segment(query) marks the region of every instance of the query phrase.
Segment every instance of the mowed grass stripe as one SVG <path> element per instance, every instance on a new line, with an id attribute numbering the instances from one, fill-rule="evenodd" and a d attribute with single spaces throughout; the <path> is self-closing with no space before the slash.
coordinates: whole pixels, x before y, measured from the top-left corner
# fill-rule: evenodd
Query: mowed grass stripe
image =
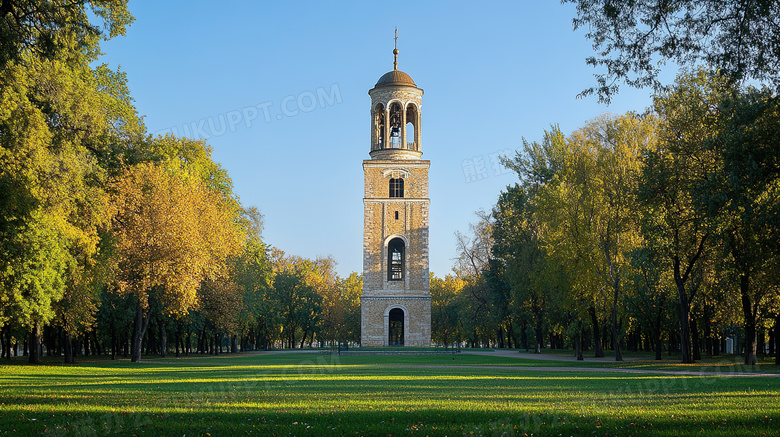
<path id="1" fill-rule="evenodd" d="M 724 435 L 773 433 L 780 419 L 778 378 L 636 374 L 591 371 L 575 368 L 565 372 L 526 371 L 520 368 L 481 368 L 487 358 L 478 358 L 478 366 L 450 368 L 447 363 L 467 364 L 475 359 L 429 356 L 415 362 L 427 367 L 410 366 L 408 357 L 397 360 L 392 356 L 372 357 L 379 362 L 369 363 L 365 357 L 333 357 L 311 354 L 248 355 L 233 357 L 200 357 L 134 366 L 122 361 L 104 361 L 75 366 L 0 366 L 0 433 L 41 433 L 56 435 L 98 434 L 153 435 L 389 435 L 560 435 L 603 434 L 638 435 Z"/>

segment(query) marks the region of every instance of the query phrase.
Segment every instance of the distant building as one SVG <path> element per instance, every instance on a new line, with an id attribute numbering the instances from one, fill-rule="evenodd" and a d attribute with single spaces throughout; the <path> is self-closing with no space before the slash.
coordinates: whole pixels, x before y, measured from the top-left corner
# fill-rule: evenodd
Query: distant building
<path id="1" fill-rule="evenodd" d="M 397 68 L 397 47 L 394 51 L 394 69 L 383 75 L 369 92 L 371 99 L 371 159 L 363 161 L 365 187 L 364 202 L 363 289 L 361 301 L 361 346 L 405 346 L 430 347 L 431 327 L 431 304 L 429 274 L 429 221 L 428 172 L 430 161 L 421 159 L 421 99 L 424 91 L 417 87 L 411 77 Z"/>

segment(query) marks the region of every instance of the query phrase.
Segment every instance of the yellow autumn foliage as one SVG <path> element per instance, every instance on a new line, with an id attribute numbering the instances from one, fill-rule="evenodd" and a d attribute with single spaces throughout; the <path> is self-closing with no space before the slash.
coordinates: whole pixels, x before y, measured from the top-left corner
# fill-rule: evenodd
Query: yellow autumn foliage
<path id="1" fill-rule="evenodd" d="M 225 271 L 227 258 L 239 253 L 243 239 L 236 225 L 236 210 L 221 192 L 207 187 L 196 177 L 183 172 L 173 173 L 151 163 L 142 163 L 127 169 L 112 186 L 113 230 L 117 255 L 115 266 L 119 292 L 136 294 L 144 308 L 148 305 L 149 293 L 153 290 L 167 312 L 173 314 L 184 314 L 197 304 L 197 290 L 202 280 L 219 278 Z"/>

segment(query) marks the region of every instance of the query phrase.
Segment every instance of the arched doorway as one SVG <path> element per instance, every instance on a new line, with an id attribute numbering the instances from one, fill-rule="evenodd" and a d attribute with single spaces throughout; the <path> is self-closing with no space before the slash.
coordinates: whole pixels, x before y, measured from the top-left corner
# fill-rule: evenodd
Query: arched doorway
<path id="1" fill-rule="evenodd" d="M 404 346 L 404 311 L 399 308 L 394 308 L 389 313 L 389 333 L 388 346 Z"/>

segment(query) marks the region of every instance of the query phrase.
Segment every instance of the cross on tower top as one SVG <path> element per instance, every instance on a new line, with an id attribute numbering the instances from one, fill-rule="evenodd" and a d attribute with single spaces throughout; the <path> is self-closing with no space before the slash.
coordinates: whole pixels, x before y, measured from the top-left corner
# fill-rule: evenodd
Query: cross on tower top
<path id="1" fill-rule="evenodd" d="M 393 53 L 394 55 L 394 70 L 397 70 L 397 56 L 399 52 L 397 48 L 397 40 L 398 38 L 397 27 L 395 27 L 394 47 Z"/>

